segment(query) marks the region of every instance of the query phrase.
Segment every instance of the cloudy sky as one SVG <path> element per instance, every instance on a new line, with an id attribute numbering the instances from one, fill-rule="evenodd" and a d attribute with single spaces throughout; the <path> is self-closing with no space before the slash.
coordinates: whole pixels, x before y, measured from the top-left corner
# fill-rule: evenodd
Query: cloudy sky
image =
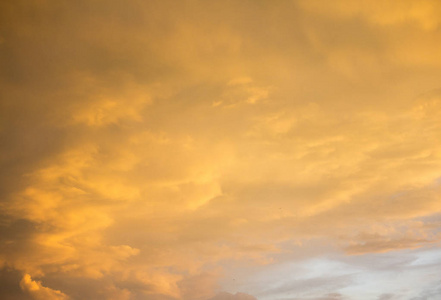
<path id="1" fill-rule="evenodd" d="M 202 1 L 136 0 L 14 0 L 0 3 L 0 299 L 75 300 L 89 299 L 140 300 L 437 300 L 441 295 L 441 2 L 436 0 L 338 0 L 334 1 L 242 0 Z"/>

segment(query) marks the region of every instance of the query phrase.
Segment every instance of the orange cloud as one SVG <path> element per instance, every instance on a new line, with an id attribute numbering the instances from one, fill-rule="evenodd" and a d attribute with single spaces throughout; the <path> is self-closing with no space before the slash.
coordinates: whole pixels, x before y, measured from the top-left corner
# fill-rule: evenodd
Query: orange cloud
<path id="1" fill-rule="evenodd" d="M 0 137 L 1 143 L 0 200 L 0 275 L 16 285 L 13 293 L 0 287 L 0 294 L 47 299 L 130 299 L 175 300 L 266 299 L 295 297 L 288 293 L 294 289 L 300 297 L 356 299 L 354 291 L 379 298 L 396 292 L 379 284 L 377 294 L 373 294 L 350 273 L 367 259 L 392 252 L 400 255 L 409 250 L 431 262 L 419 270 L 404 264 L 415 278 L 430 271 L 439 258 L 427 249 L 439 249 L 439 235 L 441 148 L 440 139 L 440 57 L 439 4 L 435 1 L 408 2 L 340 1 L 329 3 L 313 1 L 228 1 L 224 2 L 128 1 L 80 1 L 69 3 L 49 0 L 0 3 Z M 311 271 L 294 278 L 282 273 L 283 284 L 273 283 L 274 269 L 310 264 Z M 333 255 L 342 255 L 349 263 L 338 265 L 342 272 L 331 278 L 320 274 L 330 269 Z M 401 295 L 405 298 L 419 297 L 437 289 L 415 281 L 414 292 Z M 299 283 L 308 283 L 308 290 L 300 294 Z M 366 264 L 367 276 L 379 271 Z"/>

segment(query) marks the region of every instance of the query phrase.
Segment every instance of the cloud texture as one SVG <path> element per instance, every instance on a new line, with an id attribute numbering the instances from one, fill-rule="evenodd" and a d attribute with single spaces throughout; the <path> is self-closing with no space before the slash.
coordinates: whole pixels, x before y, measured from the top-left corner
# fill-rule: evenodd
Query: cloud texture
<path id="1" fill-rule="evenodd" d="M 22 0 L 0 2 L 0 239 L 0 276 L 6 283 L 0 287 L 0 299 L 140 299 L 163 300 L 342 299 L 436 299 L 440 296 L 441 186 L 441 25 L 438 17 L 441 11 L 439 1 L 167 1 L 57 1 Z"/>

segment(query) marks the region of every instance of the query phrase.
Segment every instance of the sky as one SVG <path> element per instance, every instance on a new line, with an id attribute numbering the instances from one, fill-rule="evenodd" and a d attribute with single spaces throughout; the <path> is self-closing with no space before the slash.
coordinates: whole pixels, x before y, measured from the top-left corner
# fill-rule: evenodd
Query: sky
<path id="1" fill-rule="evenodd" d="M 206 1 L 134 0 L 17 0 L 0 2 L 0 299 L 77 300 L 87 299 L 138 300 L 441 300 L 441 2 L 436 0 L 334 0 L 240 0 Z"/>

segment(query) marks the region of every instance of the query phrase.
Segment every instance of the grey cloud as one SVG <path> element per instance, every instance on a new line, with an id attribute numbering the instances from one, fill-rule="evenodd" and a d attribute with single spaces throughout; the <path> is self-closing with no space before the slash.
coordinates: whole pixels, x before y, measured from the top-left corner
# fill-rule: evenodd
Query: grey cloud
<path id="1" fill-rule="evenodd" d="M 389 293 L 387 294 L 383 294 L 378 297 L 378 300 L 389 300 L 394 299 L 396 298 L 394 294 L 389 294 Z"/>
<path id="2" fill-rule="evenodd" d="M 234 294 L 233 294 L 226 292 L 222 292 L 207 300 L 255 300 L 257 299 L 253 296 L 245 293 L 238 292 Z"/>
<path id="3" fill-rule="evenodd" d="M 280 298 L 283 295 L 289 295 L 293 297 L 305 297 L 305 299 L 308 297 L 314 297 L 313 295 L 325 293 L 327 291 L 331 291 L 346 287 L 351 285 L 354 280 L 354 274 L 344 274 L 346 275 L 341 275 L 317 277 L 306 279 L 302 279 L 290 281 L 280 286 L 274 288 L 268 289 L 261 293 L 262 296 L 270 296 L 279 295 Z M 335 299 L 334 295 L 338 295 L 337 299 L 341 299 L 339 294 L 328 295 L 326 299 Z"/>

